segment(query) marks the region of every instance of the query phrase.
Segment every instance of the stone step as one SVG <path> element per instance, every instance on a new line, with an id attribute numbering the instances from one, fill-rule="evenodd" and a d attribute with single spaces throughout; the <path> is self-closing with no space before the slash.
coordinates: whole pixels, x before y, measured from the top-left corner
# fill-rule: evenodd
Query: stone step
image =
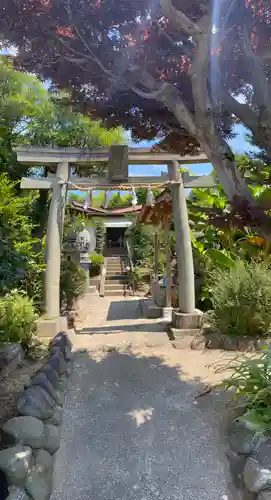
<path id="1" fill-rule="evenodd" d="M 193 349 L 200 350 L 204 349 L 204 339 L 200 335 L 201 329 L 177 329 L 170 327 L 168 329 L 168 334 L 172 347 L 176 349 L 189 349 L 189 348 Z"/>
<path id="2" fill-rule="evenodd" d="M 125 265 L 125 263 L 119 262 L 117 261 L 113 262 L 109 262 L 107 261 L 106 265 L 108 266 L 106 267 L 113 266 L 111 267 L 120 266 L 118 267 Z"/>
<path id="3" fill-rule="evenodd" d="M 162 317 L 162 308 L 155 305 L 151 299 L 141 299 L 140 302 L 140 306 L 142 313 L 143 317 L 151 319 L 156 319 Z"/>
<path id="4" fill-rule="evenodd" d="M 114 286 L 125 286 L 123 285 L 127 284 L 127 280 L 125 279 L 113 279 L 115 280 L 110 279 L 106 279 L 105 281 L 105 285 Z"/>
<path id="5" fill-rule="evenodd" d="M 122 291 L 113 289 L 107 290 L 105 288 L 104 295 L 105 296 L 124 296 L 124 292 L 123 289 L 121 290 Z"/>
<path id="6" fill-rule="evenodd" d="M 124 264 L 116 263 L 107 263 L 106 268 L 109 269 L 109 268 L 111 269 L 122 268 L 126 266 Z"/>
<path id="7" fill-rule="evenodd" d="M 173 338 L 171 339 L 177 340 L 182 339 L 186 336 L 194 337 L 200 334 L 201 330 L 199 329 L 178 329 L 171 327 L 169 327 L 169 335 Z"/>
<path id="8" fill-rule="evenodd" d="M 126 273 L 108 273 L 110 274 L 106 274 L 106 280 L 107 278 L 111 279 L 115 279 L 113 278 L 120 279 L 126 279 L 128 278 L 128 274 Z"/>
<path id="9" fill-rule="evenodd" d="M 106 271 L 106 276 L 127 276 L 127 273 L 122 273 L 120 269 L 119 271 Z"/>
<path id="10" fill-rule="evenodd" d="M 105 282 L 105 290 L 113 289 L 118 290 L 116 289 L 120 290 L 123 290 L 125 285 L 125 283 L 111 283 Z"/>
<path id="11" fill-rule="evenodd" d="M 128 280 L 127 281 L 127 276 L 122 274 L 118 275 L 106 275 L 106 281 L 114 281 L 127 282 Z"/>

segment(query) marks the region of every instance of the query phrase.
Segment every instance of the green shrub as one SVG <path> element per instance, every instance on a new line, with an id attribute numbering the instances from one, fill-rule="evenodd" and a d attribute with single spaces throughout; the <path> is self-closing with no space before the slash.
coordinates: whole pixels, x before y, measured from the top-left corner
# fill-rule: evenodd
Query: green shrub
<path id="1" fill-rule="evenodd" d="M 137 267 L 135 267 L 133 273 L 133 281 L 135 289 L 136 289 L 140 290 L 144 285 L 149 284 L 150 280 L 150 272 L 149 268 Z"/>
<path id="2" fill-rule="evenodd" d="M 232 376 L 224 381 L 222 384 L 226 390 L 234 391 L 233 399 L 238 401 L 240 400 L 245 412 L 242 418 L 247 421 L 255 432 L 260 433 L 266 431 L 271 432 L 271 387 L 270 383 L 271 371 L 271 352 L 268 348 L 258 359 L 247 359 L 241 364 L 236 361 L 233 367 L 234 369 Z"/>
<path id="3" fill-rule="evenodd" d="M 85 270 L 78 264 L 77 264 L 71 260 L 69 260 L 65 257 L 62 257 L 61 265 L 60 286 L 60 297 L 61 307 L 65 307 L 68 309 L 72 308 L 75 300 L 80 297 L 84 295 L 86 291 L 86 283 L 87 283 Z"/>
<path id="4" fill-rule="evenodd" d="M 92 253 L 94 254 L 89 254 L 90 262 L 91 260 L 91 265 L 96 266 L 101 266 L 104 262 L 104 256 L 99 254 L 96 254 Z"/>
<path id="5" fill-rule="evenodd" d="M 130 245 L 134 265 L 138 266 L 143 266 L 148 265 L 152 262 L 153 265 L 153 229 L 139 222 L 135 222 L 126 232 Z"/>
<path id="6" fill-rule="evenodd" d="M 212 325 L 223 334 L 251 336 L 267 335 L 270 330 L 271 322 L 271 272 L 266 265 L 254 262 L 248 263 L 238 260 L 232 269 L 216 269 L 211 272 L 208 279 L 208 284 L 210 296 L 212 304 L 212 309 L 207 316 Z"/>
<path id="7" fill-rule="evenodd" d="M 106 230 L 102 219 L 97 218 L 94 222 L 95 223 L 96 233 L 96 250 L 97 254 L 103 254 L 104 251 L 105 241 Z"/>
<path id="8" fill-rule="evenodd" d="M 104 262 L 104 256 L 99 254 L 94 253 L 89 255 L 90 261 L 91 261 L 90 265 L 89 272 L 90 277 L 95 277 L 100 275 L 101 267 L 101 266 Z"/>
<path id="9" fill-rule="evenodd" d="M 25 350 L 28 350 L 31 346 L 36 328 L 35 320 L 37 319 L 33 302 L 25 293 L 15 290 L 8 293 L 0 299 L 0 343 L 7 342 L 19 342 Z"/>
<path id="10" fill-rule="evenodd" d="M 44 267 L 43 254 L 41 250 L 40 239 L 32 237 L 36 226 L 32 222 L 30 217 L 36 197 L 32 192 L 19 197 L 16 191 L 17 183 L 11 182 L 7 175 L 1 173 L 0 178 L 0 197 L 1 201 L 0 206 L 0 295 L 7 293 L 15 288 L 21 288 L 25 290 L 29 296 L 35 298 L 40 297 L 41 293 Z"/>

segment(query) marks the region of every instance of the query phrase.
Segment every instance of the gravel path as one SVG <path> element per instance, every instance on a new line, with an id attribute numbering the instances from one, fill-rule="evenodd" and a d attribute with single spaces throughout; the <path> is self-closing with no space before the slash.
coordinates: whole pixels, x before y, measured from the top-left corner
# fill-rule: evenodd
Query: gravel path
<path id="1" fill-rule="evenodd" d="M 208 379 L 215 379 L 214 371 L 205 366 L 215 358 L 196 351 L 176 351 L 168 344 L 146 347 L 147 325 L 142 332 L 144 341 L 140 347 L 138 338 L 135 346 L 131 340 L 132 330 L 129 323 L 128 333 L 121 329 L 121 342 L 114 340 L 116 348 L 102 348 L 98 334 L 96 347 L 91 336 L 86 334 L 77 336 L 78 346 L 87 348 L 85 352 L 77 352 L 75 366 L 66 400 L 61 446 L 57 455 L 52 500 L 237 500 L 230 490 L 230 479 L 224 451 L 225 402 L 217 390 L 195 401 L 195 396 Z M 142 319 L 133 317 L 134 330 L 139 335 L 136 324 L 142 324 Z M 149 322 L 150 328 L 149 338 L 154 339 L 153 322 Z M 129 306 L 134 312 L 134 303 L 127 301 L 125 315 Z M 108 346 L 114 342 L 108 332 Z M 216 356 L 222 361 L 221 354 Z"/>

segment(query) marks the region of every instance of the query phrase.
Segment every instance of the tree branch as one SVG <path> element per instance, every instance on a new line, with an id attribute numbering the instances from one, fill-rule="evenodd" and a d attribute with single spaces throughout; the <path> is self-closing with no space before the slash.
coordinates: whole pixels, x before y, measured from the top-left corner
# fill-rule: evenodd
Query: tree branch
<path id="1" fill-rule="evenodd" d="M 256 104 L 260 107 L 265 108 L 271 119 L 271 90 L 266 76 L 263 69 L 261 57 L 254 53 L 252 46 L 251 40 L 248 31 L 247 26 L 244 26 L 242 43 L 244 52 L 249 60 L 251 66 L 250 69 L 250 73 L 255 87 L 254 92 L 255 92 Z"/>
<path id="2" fill-rule="evenodd" d="M 114 79 L 117 77 L 108 70 L 106 69 L 100 60 L 93 52 L 91 49 L 75 24 L 73 24 L 73 26 L 79 38 L 87 50 L 89 54 L 89 58 L 99 66 L 106 75 L 110 77 L 110 79 Z"/>
<path id="3" fill-rule="evenodd" d="M 223 103 L 228 111 L 236 116 L 252 133 L 257 141 L 258 145 L 266 151 L 270 158 L 271 156 L 271 145 L 269 137 L 270 137 L 269 133 L 265 133 L 265 128 L 268 132 L 268 124 L 265 124 L 260 118 L 259 113 L 255 111 L 247 104 L 238 102 L 230 93 L 225 90 L 221 92 L 221 99 Z"/>
<path id="4" fill-rule="evenodd" d="M 166 106 L 173 114 L 176 118 L 179 123 L 188 131 L 188 133 L 194 137 L 196 137 L 196 131 L 195 120 L 193 115 L 188 108 L 185 103 L 182 99 L 180 93 L 174 85 L 168 83 L 163 93 L 161 92 L 158 100 Z"/>
<path id="5" fill-rule="evenodd" d="M 87 51 L 88 55 L 87 54 L 76 51 L 70 47 L 70 51 L 71 50 L 78 55 L 80 55 L 96 63 L 100 68 L 103 72 L 105 74 L 112 80 L 116 79 L 116 76 L 106 69 L 99 58 L 98 58 L 92 50 L 89 45 L 86 41 L 76 24 L 74 23 L 72 10 L 71 7 L 70 0 L 66 0 L 66 2 L 64 2 L 64 7 L 69 17 L 69 19 L 78 37 Z"/>
<path id="6" fill-rule="evenodd" d="M 193 21 L 187 17 L 184 13 L 173 6 L 171 0 L 160 0 L 160 4 L 164 15 L 168 18 L 169 22 L 177 28 L 180 29 L 188 35 L 188 36 L 199 35 L 201 31 L 200 27 Z"/>
<path id="7" fill-rule="evenodd" d="M 130 88 L 139 96 L 148 99 L 154 99 L 163 104 L 171 111 L 181 125 L 193 136 L 195 136 L 196 130 L 193 116 L 182 99 L 178 90 L 175 86 L 167 82 L 158 81 L 144 68 L 134 67 L 134 69 L 137 79 Z M 150 90 L 149 92 L 144 92 L 136 86 L 139 84 Z"/>
<path id="8" fill-rule="evenodd" d="M 164 91 L 166 87 L 168 84 L 164 82 L 159 89 L 156 90 L 152 92 L 145 92 L 139 89 L 135 86 L 132 86 L 131 89 L 132 90 L 139 96 L 143 98 L 159 100 L 159 98 Z"/>
<path id="9" fill-rule="evenodd" d="M 188 55 L 186 56 L 192 57 L 193 53 L 193 49 L 194 45 L 193 46 L 192 42 L 187 42 L 182 44 L 177 44 L 172 38 L 169 34 L 164 31 L 162 31 L 160 35 L 161 36 L 168 40 L 168 41 L 173 47 L 178 48 L 179 54 L 184 55 Z"/>
<path id="10" fill-rule="evenodd" d="M 71 56 L 64 55 L 64 58 L 69 61 L 78 65 L 82 68 L 81 64 L 88 61 L 95 62 L 109 78 L 111 81 L 116 79 L 116 77 L 111 73 L 103 66 L 101 62 L 96 56 L 92 57 L 85 53 L 80 51 L 76 50 L 67 43 L 60 37 L 58 37 L 58 41 L 67 49 L 68 49 L 71 53 L 80 57 L 80 59 L 74 58 Z M 83 70 L 86 71 L 88 70 Z"/>

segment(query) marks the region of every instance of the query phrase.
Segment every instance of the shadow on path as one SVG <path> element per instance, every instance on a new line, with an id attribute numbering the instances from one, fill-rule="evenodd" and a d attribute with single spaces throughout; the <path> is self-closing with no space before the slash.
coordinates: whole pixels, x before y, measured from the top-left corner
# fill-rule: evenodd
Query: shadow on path
<path id="1" fill-rule="evenodd" d="M 139 300 L 119 300 L 117 301 L 111 301 L 108 312 L 106 320 L 108 321 L 123 320 L 138 319 L 139 315 Z"/>
<path id="2" fill-rule="evenodd" d="M 133 324 L 103 326 L 101 327 L 86 327 L 79 330 L 75 332 L 81 335 L 88 334 L 88 335 L 95 334 L 107 334 L 121 332 L 137 332 L 135 331 L 144 332 L 161 332 L 165 331 L 165 327 L 161 324 L 157 323 L 137 323 L 139 322 Z"/>
<path id="3" fill-rule="evenodd" d="M 186 380 L 181 366 L 169 366 L 162 357 L 137 354 L 128 351 L 120 352 L 111 347 L 111 353 L 101 349 L 90 353 L 77 353 L 69 391 L 66 398 L 61 447 L 57 455 L 53 493 L 51 500 L 221 500 L 237 499 L 230 492 L 230 480 L 224 450 L 224 434 L 227 412 L 225 404 L 225 394 L 216 392 L 198 400 L 193 399 L 203 385 L 200 379 Z"/>

